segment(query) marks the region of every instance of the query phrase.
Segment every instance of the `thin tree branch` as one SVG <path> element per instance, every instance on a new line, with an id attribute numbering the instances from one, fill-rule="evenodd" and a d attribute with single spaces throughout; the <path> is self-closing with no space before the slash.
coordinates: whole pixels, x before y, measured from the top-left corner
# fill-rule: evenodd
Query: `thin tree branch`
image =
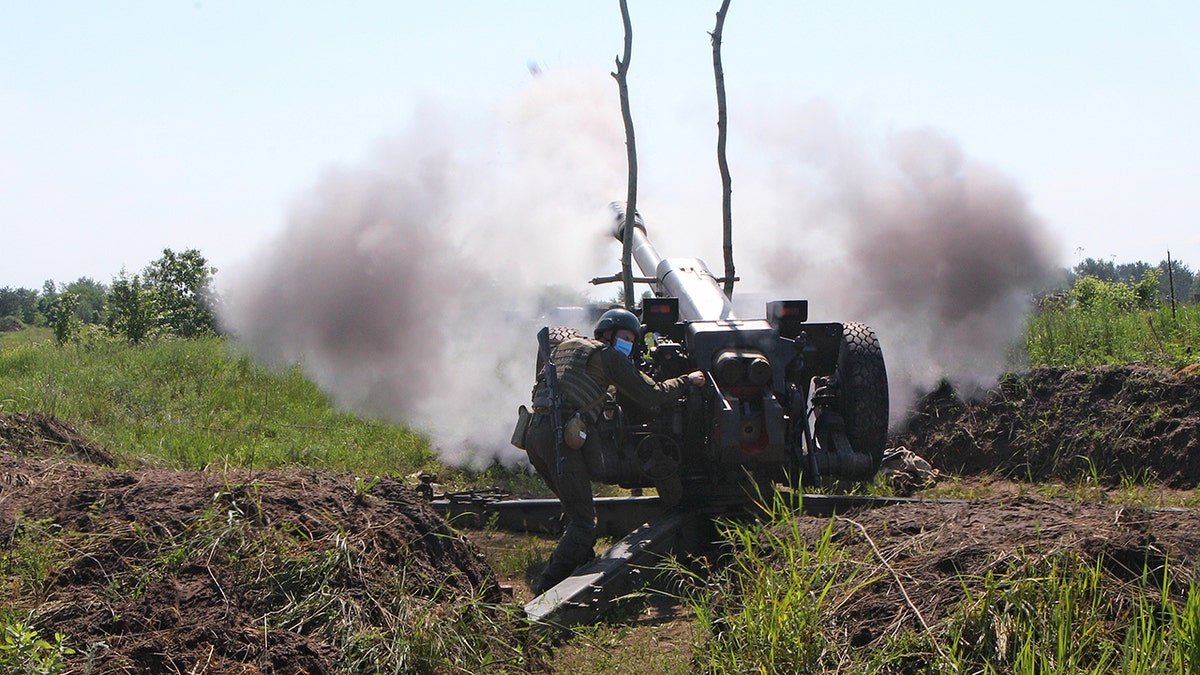
<path id="1" fill-rule="evenodd" d="M 624 302 L 626 309 L 633 309 L 635 300 L 634 295 L 631 259 L 632 255 L 632 239 L 636 210 L 637 184 L 637 169 L 636 146 L 633 123 L 631 115 L 626 75 L 631 57 L 632 39 L 632 26 L 626 0 L 620 0 L 620 6 L 624 27 L 624 51 L 622 56 L 616 60 L 617 71 L 612 74 L 619 86 L 621 109 L 625 127 L 627 147 L 628 173 L 628 183 L 623 234 L 622 267 Z"/>
<path id="2" fill-rule="evenodd" d="M 726 156 L 727 128 L 726 98 L 724 84 L 724 77 L 720 51 L 723 28 L 730 0 L 723 0 L 721 7 L 717 14 L 716 24 L 711 36 L 718 111 L 718 131 L 717 156 L 723 189 L 722 215 L 723 219 L 724 293 L 731 299 L 736 275 L 733 259 L 732 242 L 731 177 Z"/>

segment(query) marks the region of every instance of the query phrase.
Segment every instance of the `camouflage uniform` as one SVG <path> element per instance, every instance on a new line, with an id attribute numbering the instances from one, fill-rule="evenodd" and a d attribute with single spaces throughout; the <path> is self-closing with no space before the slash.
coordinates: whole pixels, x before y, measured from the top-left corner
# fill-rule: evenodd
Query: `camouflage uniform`
<path id="1" fill-rule="evenodd" d="M 588 463 L 603 457 L 599 434 L 589 434 L 583 447 L 574 450 L 562 445 L 561 472 L 556 468 L 556 452 L 553 426 L 549 412 L 550 399 L 543 376 L 540 371 L 533 392 L 534 417 L 526 434 L 525 446 L 531 463 L 562 503 L 566 521 L 565 531 L 533 591 L 539 593 L 555 585 L 592 557 L 595 540 L 595 514 Z M 600 406 L 592 404 L 612 385 L 637 404 L 647 408 L 659 406 L 680 398 L 688 385 L 686 377 L 680 377 L 657 383 L 641 372 L 628 357 L 599 341 L 581 337 L 563 341 L 551 350 L 551 360 L 556 364 L 561 402 L 561 417 L 564 422 L 578 411 L 593 406 L 583 414 L 589 428 L 595 428 Z"/>

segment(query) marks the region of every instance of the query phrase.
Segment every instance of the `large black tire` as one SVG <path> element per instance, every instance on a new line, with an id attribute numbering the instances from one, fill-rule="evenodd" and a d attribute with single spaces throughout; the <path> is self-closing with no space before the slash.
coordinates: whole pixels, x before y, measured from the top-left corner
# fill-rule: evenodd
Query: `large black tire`
<path id="1" fill-rule="evenodd" d="M 874 331 L 864 324 L 856 322 L 846 322 L 843 327 L 843 338 L 840 347 L 835 379 L 839 396 L 839 407 L 846 426 L 846 435 L 854 452 L 868 454 L 872 459 L 872 474 L 879 469 L 886 445 L 889 417 L 889 401 L 887 375 L 881 348 Z"/>
<path id="2" fill-rule="evenodd" d="M 567 326 L 554 326 L 549 328 L 549 340 L 551 348 L 566 340 L 585 336 L 573 327 Z"/>

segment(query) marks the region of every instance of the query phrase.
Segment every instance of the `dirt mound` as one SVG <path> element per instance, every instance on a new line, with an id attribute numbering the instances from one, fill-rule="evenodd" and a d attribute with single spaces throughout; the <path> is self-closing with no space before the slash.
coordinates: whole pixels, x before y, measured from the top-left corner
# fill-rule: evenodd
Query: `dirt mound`
<path id="1" fill-rule="evenodd" d="M 41 413 L 0 413 L 0 450 L 22 455 L 46 455 L 58 453 L 66 454 L 82 460 L 107 466 L 115 466 L 115 459 L 109 451 L 92 442 L 52 415 Z"/>
<path id="2" fill-rule="evenodd" d="M 863 585 L 847 584 L 851 597 L 831 599 L 837 625 L 846 627 L 851 645 L 861 646 L 908 631 L 918 633 L 938 623 L 970 597 L 981 597 L 989 574 L 1005 574 L 1036 569 L 1042 575 L 1065 554 L 1103 568 L 1103 576 L 1112 586 L 1109 600 L 1116 606 L 1138 580 L 1149 578 L 1151 587 L 1186 591 L 1186 583 L 1194 581 L 1200 557 L 1200 512 L 1193 510 L 1148 510 L 1024 496 L 985 500 L 896 506 L 859 512 L 830 521 L 812 518 L 800 520 L 800 537 L 819 542 L 825 527 L 832 527 L 832 539 L 851 562 L 862 566 L 857 579 L 868 580 Z"/>
<path id="3" fill-rule="evenodd" d="M 4 608 L 14 616 L 26 616 L 43 637 L 63 632 L 76 652 L 71 663 L 86 663 L 100 672 L 329 673 L 345 663 L 347 646 L 391 639 L 385 629 L 402 630 L 399 613 L 452 604 L 458 599 L 498 603 L 502 595 L 491 571 L 473 546 L 453 531 L 413 490 L 397 482 L 312 471 L 187 472 L 152 469 L 123 471 L 61 460 L 62 447 L 90 448 L 83 456 L 94 458 L 96 447 L 82 441 L 62 424 L 41 416 L 0 417 L 7 445 L 0 453 L 0 572 L 7 588 Z M 335 635 L 356 628 L 352 618 L 375 627 L 379 635 Z M 50 456 L 31 456 L 49 449 Z"/>
<path id="4" fill-rule="evenodd" d="M 923 399 L 906 432 L 893 441 L 917 452 L 942 471 L 958 474 L 997 473 L 1008 478 L 1033 481 L 1095 479 L 1107 485 L 1156 480 L 1176 489 L 1191 489 L 1200 483 L 1200 375 L 1139 366 L 1116 366 L 1085 370 L 1043 368 L 1005 378 L 998 387 L 978 400 L 963 401 L 946 385 Z"/>

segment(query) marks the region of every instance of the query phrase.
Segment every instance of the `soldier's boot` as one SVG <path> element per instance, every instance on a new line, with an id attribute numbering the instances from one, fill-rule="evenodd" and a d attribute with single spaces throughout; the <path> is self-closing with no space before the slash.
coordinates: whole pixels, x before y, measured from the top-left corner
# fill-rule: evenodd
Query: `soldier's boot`
<path id="1" fill-rule="evenodd" d="M 595 536 L 593 531 L 581 526 L 573 526 L 569 525 L 557 545 L 540 577 L 530 588 L 534 595 L 540 595 L 571 575 L 578 567 L 592 560 L 595 556 L 594 552 Z"/>

